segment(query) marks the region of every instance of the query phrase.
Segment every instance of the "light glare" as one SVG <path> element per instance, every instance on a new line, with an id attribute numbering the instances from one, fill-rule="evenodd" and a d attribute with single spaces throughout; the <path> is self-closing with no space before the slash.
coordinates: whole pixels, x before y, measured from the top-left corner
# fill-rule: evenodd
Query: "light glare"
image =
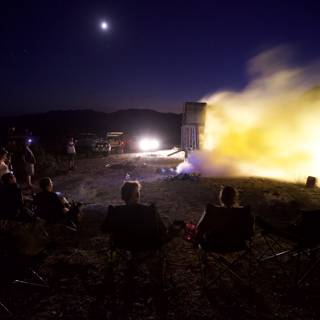
<path id="1" fill-rule="evenodd" d="M 108 25 L 107 22 L 103 21 L 102 23 L 101 21 L 101 29 L 106 30 L 108 29 Z"/>
<path id="2" fill-rule="evenodd" d="M 144 138 L 139 141 L 139 147 L 141 151 L 150 151 L 159 149 L 160 145 L 160 141 L 158 139 L 152 138 Z"/>

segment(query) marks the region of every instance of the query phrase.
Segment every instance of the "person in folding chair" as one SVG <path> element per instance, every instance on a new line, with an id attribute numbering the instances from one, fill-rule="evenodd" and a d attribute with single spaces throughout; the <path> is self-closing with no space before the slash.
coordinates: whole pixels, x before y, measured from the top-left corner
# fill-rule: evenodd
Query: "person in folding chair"
<path id="1" fill-rule="evenodd" d="M 132 285 L 133 275 L 141 264 L 146 263 L 149 269 L 153 281 L 157 289 L 151 291 L 157 295 L 155 301 L 159 312 L 164 313 L 166 308 L 163 300 L 163 257 L 162 246 L 168 241 L 170 236 L 168 231 L 169 227 L 164 219 L 161 218 L 154 205 L 149 206 L 140 204 L 140 194 L 141 186 L 138 181 L 126 181 L 121 188 L 121 198 L 126 204 L 117 206 L 109 206 L 108 212 L 105 220 L 102 226 L 102 231 L 111 235 L 111 255 L 112 260 L 111 264 L 119 265 L 121 258 L 127 259 L 126 266 L 124 285 L 125 286 L 123 299 L 124 303 L 124 307 L 121 311 L 127 314 L 130 301 L 133 294 L 130 285 Z M 109 268 L 113 280 L 114 265 Z M 105 287 L 111 287 L 110 284 Z"/>
<path id="2" fill-rule="evenodd" d="M 80 206 L 76 204 L 69 203 L 67 199 L 54 192 L 54 187 L 51 178 L 45 177 L 40 180 L 39 184 L 41 191 L 35 195 L 34 200 L 35 211 L 38 216 L 49 224 L 64 224 L 70 228 L 76 230 L 77 228 L 77 223 L 79 223 L 81 216 Z"/>
<path id="3" fill-rule="evenodd" d="M 140 194 L 141 186 L 138 181 L 126 181 L 121 188 L 121 197 L 125 204 L 126 205 L 114 206 L 109 206 L 108 213 L 102 227 L 103 231 L 112 234 L 113 245 L 118 248 L 136 251 L 144 251 L 151 249 L 160 248 L 167 239 L 168 233 L 169 222 L 167 227 L 158 213 L 156 207 L 153 205 L 149 206 L 140 204 Z"/>
<path id="4" fill-rule="evenodd" d="M 235 267 L 235 263 L 245 256 L 245 253 L 250 253 L 250 243 L 254 233 L 254 218 L 248 206 L 244 207 L 238 205 L 238 194 L 236 189 L 231 186 L 226 186 L 221 189 L 219 198 L 220 202 L 220 206 L 216 206 L 208 204 L 204 213 L 197 224 L 195 238 L 201 250 L 202 277 L 205 283 L 207 282 L 206 277 L 206 272 L 208 265 L 208 255 L 212 256 L 217 263 L 223 266 L 224 269 L 229 271 L 238 279 L 242 282 L 245 282 Z M 230 261 L 224 256 L 229 253 L 238 253 L 237 258 Z M 218 280 L 222 274 L 215 279 Z"/>

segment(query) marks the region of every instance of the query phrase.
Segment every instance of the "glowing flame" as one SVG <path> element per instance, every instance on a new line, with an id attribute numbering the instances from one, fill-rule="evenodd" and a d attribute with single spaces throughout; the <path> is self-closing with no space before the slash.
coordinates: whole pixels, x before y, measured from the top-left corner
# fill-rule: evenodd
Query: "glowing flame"
<path id="1" fill-rule="evenodd" d="M 320 177 L 320 95 L 319 66 L 315 64 L 302 68 L 290 67 L 286 60 L 290 52 L 284 48 L 277 48 L 260 54 L 249 63 L 249 69 L 252 79 L 248 86 L 241 92 L 223 92 L 214 94 L 204 99 L 208 105 L 206 118 L 204 138 L 205 158 L 210 160 L 210 166 L 201 162 L 206 174 L 219 174 L 241 176 L 261 176 L 289 180 L 300 180 L 309 175 Z"/>

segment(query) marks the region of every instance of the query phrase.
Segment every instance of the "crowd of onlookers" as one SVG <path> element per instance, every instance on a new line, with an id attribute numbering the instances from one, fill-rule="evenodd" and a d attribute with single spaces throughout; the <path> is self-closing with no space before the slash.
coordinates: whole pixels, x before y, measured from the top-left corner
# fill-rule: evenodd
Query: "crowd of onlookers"
<path id="1" fill-rule="evenodd" d="M 48 224 L 61 224 L 76 231 L 81 220 L 81 204 L 72 201 L 68 201 L 66 197 L 55 191 L 52 179 L 47 176 L 39 180 L 39 186 L 35 188 L 32 181 L 35 171 L 36 158 L 27 141 L 20 145 L 15 145 L 11 153 L 4 149 L 0 149 L 0 220 L 13 221 L 20 223 L 33 223 L 39 220 L 44 221 Z M 220 227 L 227 229 L 228 220 L 220 216 L 230 214 L 230 210 L 226 210 L 219 216 L 214 216 L 207 207 L 197 224 L 186 224 L 182 221 L 170 221 L 169 217 L 159 214 L 155 206 L 147 206 L 140 203 L 141 184 L 136 181 L 126 181 L 121 188 L 121 195 L 124 205 L 114 207 L 110 206 L 102 227 L 103 231 L 112 234 L 115 243 L 122 244 L 126 243 L 133 247 L 134 243 L 141 246 L 158 246 L 170 240 L 179 228 L 185 228 L 185 240 L 201 243 L 220 243 L 223 236 Z M 219 207 L 226 208 L 240 208 L 238 201 L 238 194 L 236 189 L 231 186 L 222 187 L 219 197 Z M 76 148 L 74 139 L 70 137 L 65 148 L 68 156 L 68 165 L 70 171 L 75 169 Z M 16 177 L 15 172 L 19 173 L 20 181 L 24 183 L 30 192 L 24 196 Z M 248 224 L 250 228 L 254 224 L 254 220 L 250 213 Z M 240 215 L 242 210 L 238 210 Z M 232 238 L 232 234 L 227 237 Z"/>
<path id="2" fill-rule="evenodd" d="M 34 222 L 38 219 L 44 220 L 48 224 L 61 224 L 76 229 L 81 219 L 81 205 L 74 202 L 69 202 L 66 197 L 54 191 L 54 186 L 51 178 L 47 177 L 40 179 L 38 188 L 39 192 L 33 193 L 28 197 L 24 197 L 8 160 L 8 153 L 2 149 L 0 166 L 1 170 L 0 191 L 0 220 L 6 220 L 20 222 L 18 223 Z M 115 211 L 110 205 L 108 214 L 102 226 L 102 230 L 109 233 L 123 237 L 127 237 L 129 242 L 134 240 L 160 244 L 170 240 L 177 226 L 184 226 L 184 221 L 179 221 L 171 222 L 170 218 L 159 214 L 154 206 L 148 206 L 140 204 L 140 196 L 141 186 L 139 182 L 135 181 L 126 181 L 121 188 L 121 197 L 124 202 L 124 206 L 117 206 Z M 221 191 L 220 198 L 221 206 L 230 207 L 238 206 L 237 201 L 237 191 L 232 187 L 226 187 Z M 31 180 L 28 178 L 33 176 L 35 160 L 33 153 L 27 145 L 25 150 L 26 154 L 27 164 L 26 170 L 27 180 L 31 186 Z M 74 167 L 74 156 L 75 152 L 73 139 L 68 144 L 70 156 L 70 165 Z M 199 220 L 198 235 L 203 228 L 201 227 L 204 216 Z"/>
<path id="3" fill-rule="evenodd" d="M 11 145 L 11 153 L 4 149 L 0 149 L 0 220 L 7 220 L 19 222 L 33 222 L 39 219 L 49 224 L 62 224 L 76 231 L 81 219 L 81 205 L 72 201 L 68 201 L 66 197 L 54 191 L 52 179 L 48 177 L 43 178 L 39 180 L 39 186 L 35 188 L 32 181 L 35 171 L 36 158 L 27 141 L 24 141 L 23 145 Z M 227 228 L 228 221 L 212 214 L 207 209 L 197 224 L 186 224 L 182 221 L 170 221 L 169 217 L 159 214 L 155 206 L 148 206 L 140 204 L 140 197 L 141 185 L 136 181 L 126 181 L 121 188 L 121 197 L 126 205 L 114 207 L 110 206 L 102 228 L 106 232 L 113 234 L 113 238 L 123 238 L 127 243 L 134 242 L 142 244 L 144 242 L 161 244 L 170 240 L 178 227 L 185 227 L 186 233 L 185 240 L 200 242 L 218 242 L 222 239 L 221 232 L 217 228 L 218 224 L 223 228 Z M 237 190 L 231 186 L 227 186 L 221 189 L 219 198 L 220 202 L 219 207 L 228 208 L 239 208 Z M 68 170 L 75 170 L 76 145 L 73 138 L 68 139 L 65 150 L 68 157 Z M 24 197 L 15 173 L 19 173 L 20 182 L 22 181 L 30 192 Z M 254 220 L 249 217 L 248 224 L 253 226 Z M 227 215 L 231 212 L 225 210 L 222 215 Z M 210 234 L 214 230 L 215 236 Z M 40 192 L 35 193 L 36 188 Z M 220 239 L 216 238 L 218 234 Z"/>
<path id="4" fill-rule="evenodd" d="M 32 179 L 35 174 L 35 169 L 36 159 L 33 152 L 26 142 L 23 146 L 19 146 L 11 155 L 6 149 L 2 148 L 0 151 L 0 177 L 5 174 L 13 171 L 14 170 L 19 172 L 20 177 L 25 179 L 25 184 L 26 182 L 27 187 L 32 188 Z"/>
<path id="5" fill-rule="evenodd" d="M 0 235 L 6 234 L 7 230 L 4 228 L 9 226 L 11 231 L 13 226 L 18 230 L 23 224 L 28 223 L 36 224 L 40 221 L 50 224 L 61 223 L 76 231 L 80 218 L 80 205 L 74 202 L 69 202 L 67 198 L 53 191 L 53 185 L 52 181 L 48 176 L 39 180 L 38 186 L 34 186 L 36 159 L 35 154 L 31 147 L 32 139 L 28 138 L 24 135 L 17 135 L 14 128 L 9 133 L 8 142 L 6 148 L 0 148 Z M 76 149 L 74 139 L 70 138 L 65 146 L 65 151 L 68 157 L 68 164 L 69 170 L 75 170 L 75 165 Z M 4 221 L 9 223 L 1 223 Z"/>

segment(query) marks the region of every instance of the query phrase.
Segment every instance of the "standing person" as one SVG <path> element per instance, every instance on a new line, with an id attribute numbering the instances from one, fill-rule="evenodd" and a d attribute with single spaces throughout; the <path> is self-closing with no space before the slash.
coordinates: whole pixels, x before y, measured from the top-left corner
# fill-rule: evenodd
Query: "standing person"
<path id="1" fill-rule="evenodd" d="M 69 170 L 74 170 L 75 168 L 75 159 L 76 155 L 75 142 L 73 138 L 72 137 L 68 140 L 67 147 L 68 162 L 69 164 Z"/>
<path id="2" fill-rule="evenodd" d="M 7 161 L 8 153 L 5 149 L 1 149 L 3 150 L 0 150 L 0 178 L 5 174 L 10 172 L 9 167 Z"/>
<path id="3" fill-rule="evenodd" d="M 27 143 L 26 142 L 25 146 L 23 158 L 24 159 L 25 171 L 27 187 L 31 188 L 31 190 L 33 186 L 32 183 L 32 178 L 35 174 L 35 167 L 36 159 L 31 149 Z"/>

